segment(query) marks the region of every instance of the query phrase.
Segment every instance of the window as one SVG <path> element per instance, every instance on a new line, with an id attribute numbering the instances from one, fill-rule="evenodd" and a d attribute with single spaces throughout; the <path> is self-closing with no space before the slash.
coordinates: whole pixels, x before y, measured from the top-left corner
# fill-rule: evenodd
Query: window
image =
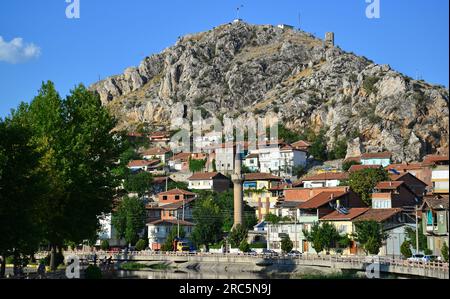
<path id="1" fill-rule="evenodd" d="M 175 198 L 175 200 L 180 200 L 180 196 L 178 195 L 176 195 Z"/>
<path id="2" fill-rule="evenodd" d="M 169 199 L 168 198 L 167 196 L 163 196 L 163 200 L 165 201 Z"/>

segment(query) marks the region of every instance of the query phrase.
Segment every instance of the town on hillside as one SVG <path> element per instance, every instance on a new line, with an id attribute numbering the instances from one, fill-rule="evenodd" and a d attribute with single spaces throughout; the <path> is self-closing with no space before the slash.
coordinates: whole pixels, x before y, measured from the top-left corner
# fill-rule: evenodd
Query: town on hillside
<path id="1" fill-rule="evenodd" d="M 173 252 L 260 253 L 300 255 L 304 254 L 357 255 L 373 254 L 400 259 L 432 259 L 436 261 L 448 260 L 449 212 L 449 155 L 427 155 L 420 161 L 409 163 L 393 160 L 390 152 L 368 152 L 356 157 L 344 157 L 345 153 L 333 161 L 318 158 L 318 140 L 271 140 L 252 149 L 245 143 L 234 143 L 232 149 L 228 148 L 212 132 L 194 141 L 202 144 L 203 151 L 174 153 L 170 149 L 171 132 L 129 133 L 128 138 L 131 146 L 127 154 L 121 155 L 125 161 L 119 161 L 130 174 L 122 186 L 122 197 L 116 199 L 113 214 L 101 217 L 102 231 L 96 244 L 98 250 L 145 250 L 155 252 Z M 126 237 L 126 227 L 116 228 L 118 221 L 113 221 L 127 208 L 124 202 L 132 198 L 143 203 L 145 210 L 144 225 L 135 227 L 137 236 L 133 238 Z M 208 231 L 200 237 L 199 231 Z"/>

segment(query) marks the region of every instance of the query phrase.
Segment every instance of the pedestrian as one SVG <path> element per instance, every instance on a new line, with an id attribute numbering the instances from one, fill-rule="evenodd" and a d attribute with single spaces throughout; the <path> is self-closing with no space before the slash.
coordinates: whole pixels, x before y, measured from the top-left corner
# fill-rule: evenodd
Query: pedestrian
<path id="1" fill-rule="evenodd" d="M 37 273 L 38 271 L 38 277 L 39 279 L 43 279 L 45 276 L 46 269 L 45 265 L 43 261 L 41 261 L 38 267 Z"/>

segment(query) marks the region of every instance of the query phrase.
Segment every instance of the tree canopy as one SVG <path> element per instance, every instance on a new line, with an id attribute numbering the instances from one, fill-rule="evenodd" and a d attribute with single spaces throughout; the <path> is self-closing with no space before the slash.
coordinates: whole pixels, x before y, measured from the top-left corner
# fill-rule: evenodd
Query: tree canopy
<path id="1" fill-rule="evenodd" d="M 365 204 L 371 207 L 372 203 L 371 196 L 376 185 L 380 182 L 389 180 L 388 172 L 382 168 L 370 168 L 368 169 L 364 169 L 350 174 L 349 179 L 346 181 L 342 182 L 343 185 L 350 186 L 353 191 L 358 194 Z"/>
<path id="2" fill-rule="evenodd" d="M 110 211 L 118 179 L 113 170 L 122 146 L 120 135 L 112 133 L 117 122 L 102 105 L 99 96 L 89 91 L 82 85 L 76 86 L 64 100 L 60 97 L 51 81 L 42 84 L 37 96 L 28 104 L 21 104 L 17 110 L 12 113 L 11 122 L 30 134 L 27 145 L 35 149 L 39 157 L 36 168 L 34 158 L 28 159 L 29 169 L 41 174 L 39 181 L 42 191 L 34 194 L 29 199 L 40 196 L 39 205 L 33 212 L 39 219 L 35 220 L 33 225 L 27 228 L 32 231 L 37 225 L 43 234 L 41 240 L 45 240 L 52 246 L 52 268 L 54 268 L 55 249 L 68 241 L 80 243 L 84 240 L 94 238 L 99 228 L 99 216 Z M 7 201 L 12 201 L 15 197 L 9 197 Z M 25 152 L 22 157 L 27 157 Z"/>
<path id="3" fill-rule="evenodd" d="M 355 241 L 359 242 L 363 249 L 367 254 L 377 255 L 379 253 L 380 249 L 383 245 L 383 241 L 384 241 L 388 238 L 388 234 L 384 232 L 381 224 L 375 221 L 360 221 L 355 223 L 355 230 L 354 237 Z"/>
<path id="4" fill-rule="evenodd" d="M 112 216 L 112 223 L 116 230 L 118 238 L 124 238 L 128 244 L 135 244 L 139 239 L 139 235 L 145 227 L 145 223 L 146 215 L 145 206 L 142 200 L 138 198 L 134 197 L 124 197 L 115 211 Z"/>

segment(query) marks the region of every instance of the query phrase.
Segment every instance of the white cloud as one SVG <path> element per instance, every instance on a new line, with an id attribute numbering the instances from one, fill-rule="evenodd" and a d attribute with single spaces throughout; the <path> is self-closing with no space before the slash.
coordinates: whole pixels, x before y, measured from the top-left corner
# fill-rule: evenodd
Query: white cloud
<path id="1" fill-rule="evenodd" d="M 0 35 L 0 61 L 14 64 L 18 63 L 22 63 L 35 58 L 39 57 L 41 53 L 41 49 L 33 43 L 24 43 L 23 38 L 15 38 L 8 42 L 6 42 Z"/>

